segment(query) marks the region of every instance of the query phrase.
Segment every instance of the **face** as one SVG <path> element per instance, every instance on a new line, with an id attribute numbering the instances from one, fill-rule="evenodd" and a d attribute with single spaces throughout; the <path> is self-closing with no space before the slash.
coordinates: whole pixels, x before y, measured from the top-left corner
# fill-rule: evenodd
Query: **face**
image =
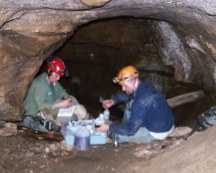
<path id="1" fill-rule="evenodd" d="M 53 71 L 49 77 L 49 82 L 53 83 L 58 81 L 59 80 L 61 76 L 54 72 Z"/>
<path id="2" fill-rule="evenodd" d="M 125 82 L 122 86 L 122 91 L 126 92 L 128 95 L 132 94 L 134 92 L 135 88 L 135 80 L 129 80 L 125 81 Z"/>

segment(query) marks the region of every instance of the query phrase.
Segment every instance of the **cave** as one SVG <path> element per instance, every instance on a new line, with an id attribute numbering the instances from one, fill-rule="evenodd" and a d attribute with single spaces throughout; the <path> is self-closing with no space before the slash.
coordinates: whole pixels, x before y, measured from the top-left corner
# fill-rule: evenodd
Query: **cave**
<path id="1" fill-rule="evenodd" d="M 93 22 L 91 22 L 86 25 L 79 27 L 71 38 L 56 52 L 57 56 L 61 57 L 65 60 L 71 75 L 69 78 L 64 78 L 60 81 L 64 87 L 70 94 L 74 95 L 87 106 L 90 104 L 88 108 L 93 110 L 92 114 L 98 114 L 98 113 L 102 107 L 99 102 L 99 97 L 109 98 L 121 89 L 119 86 L 113 84 L 112 80 L 118 72 L 119 69 L 127 65 L 134 65 L 142 72 L 145 68 L 145 73 L 141 73 L 141 77 L 151 82 L 155 82 L 159 89 L 165 91 L 167 85 L 162 82 L 167 80 L 160 79 L 156 73 L 167 73 L 167 76 L 173 76 L 173 71 L 172 69 L 160 64 L 163 64 L 156 52 L 156 49 L 153 44 L 150 21 L 144 19 L 126 18 L 116 18 Z M 156 80 L 161 80 L 158 84 Z M 79 84 L 79 87 L 75 86 Z M 155 61 L 159 62 L 154 63 Z"/>
<path id="2" fill-rule="evenodd" d="M 67 40 L 63 46 L 54 53 L 57 57 L 61 57 L 66 63 L 70 76 L 66 78 L 61 79 L 60 82 L 63 85 L 67 92 L 76 97 L 80 102 L 86 106 L 88 111 L 91 116 L 95 117 L 104 110 L 99 102 L 99 97 L 109 98 L 114 94 L 118 92 L 121 88 L 113 83 L 112 80 L 121 68 L 128 65 L 133 65 L 138 68 L 141 74 L 140 76 L 141 80 L 149 82 L 155 85 L 155 87 L 163 93 L 167 99 L 174 96 L 188 92 L 203 89 L 201 86 L 190 83 L 183 83 L 179 82 L 174 79 L 174 67 L 165 65 L 157 49 L 157 44 L 159 41 L 157 38 L 154 25 L 155 20 L 151 20 L 143 18 L 130 18 L 123 17 L 121 18 L 117 18 L 91 22 L 78 28 L 75 32 L 72 37 Z M 198 115 L 203 112 L 205 108 L 209 106 L 210 103 L 208 94 L 200 101 L 183 105 L 173 110 L 176 116 L 176 126 L 185 125 L 192 126 Z M 121 119 L 122 115 L 121 107 L 115 107 L 111 109 L 111 119 L 115 121 Z M 189 109 L 192 105 L 195 109 Z M 46 66 L 46 62 L 44 62 L 44 66 Z"/>
<path id="3" fill-rule="evenodd" d="M 201 89 L 205 92 L 205 98 L 196 102 L 181 106 L 175 109 L 179 125 L 191 126 L 197 115 L 201 113 L 209 107 L 214 104 L 216 74 L 215 67 L 216 48 L 214 43 L 216 38 L 215 15 L 215 2 L 191 1 L 145 1 L 138 0 L 128 1 L 116 0 L 118 1 L 106 0 L 97 1 L 91 0 L 71 1 L 65 0 L 60 2 L 54 1 L 43 1 L 19 2 L 13 1 L 1 2 L 1 27 L 0 44 L 2 62 L 0 66 L 1 72 L 0 108 L 1 112 L 0 117 L 1 121 L 14 122 L 21 122 L 24 111 L 22 104 L 32 80 L 43 70 L 44 63 L 49 56 L 53 54 L 63 58 L 70 72 L 71 76 L 60 81 L 69 93 L 74 95 L 85 105 L 92 115 L 97 115 L 101 110 L 99 100 L 100 96 L 107 98 L 121 89 L 112 83 L 112 79 L 121 67 L 130 64 L 135 65 L 141 72 L 141 79 L 151 82 L 169 98 L 184 93 Z M 167 150 L 161 156 L 148 160 L 149 165 L 143 164 L 146 160 L 139 159 L 134 162 L 135 167 L 127 166 L 128 172 L 140 172 L 144 170 L 150 172 L 161 170 L 165 172 L 185 172 L 189 171 L 201 172 L 211 170 L 214 157 L 212 151 L 215 147 L 214 136 L 214 127 L 173 149 Z M 6 172 L 24 170 L 25 166 L 20 167 L 18 161 L 14 167 L 2 157 L 0 167 Z M 86 162 L 85 158 L 95 161 L 92 172 L 105 170 L 105 166 L 99 167 L 99 160 L 103 158 L 101 152 L 100 157 L 92 158 L 85 154 L 80 156 L 82 161 Z M 113 169 L 109 167 L 108 171 L 120 172 L 120 167 L 132 162 L 132 157 L 121 165 L 116 165 Z M 8 159 L 8 153 L 12 153 L 13 149 L 4 149 L 3 156 Z M 70 168 L 69 163 L 65 168 L 59 167 L 58 171 L 68 172 Z M 120 108 L 113 110 L 113 115 L 122 113 Z M 155 168 L 154 164 L 162 161 L 166 163 Z M 38 170 L 31 163 L 27 170 Z M 5 147 L 4 141 L 8 140 L 3 137 L 0 142 Z M 183 150 L 187 150 L 181 157 L 177 157 Z M 205 148 L 205 143 L 212 143 L 209 148 Z M 28 164 L 27 160 L 23 160 L 21 165 Z M 29 140 L 25 140 L 24 145 L 28 145 Z M 108 152 L 112 151 L 112 147 L 108 147 Z M 127 152 L 127 146 L 121 150 Z M 85 171 L 84 166 L 78 171 Z M 16 156 L 12 162 L 19 160 Z M 48 172 L 53 169 L 43 166 L 47 168 Z M 177 158 L 171 160 L 172 155 Z M 184 158 L 188 158 L 186 164 Z M 33 141 L 30 145 L 34 147 Z M 71 160 L 67 158 L 66 162 Z M 77 88 L 74 84 L 79 85 Z"/>

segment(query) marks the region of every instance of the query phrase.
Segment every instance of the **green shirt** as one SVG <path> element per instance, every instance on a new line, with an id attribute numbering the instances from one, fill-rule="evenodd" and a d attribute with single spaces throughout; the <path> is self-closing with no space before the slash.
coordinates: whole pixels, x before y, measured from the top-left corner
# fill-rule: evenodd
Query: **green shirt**
<path id="1" fill-rule="evenodd" d="M 23 104 L 26 110 L 25 115 L 30 115 L 35 116 L 38 111 L 45 109 L 51 110 L 51 108 L 53 105 L 55 103 L 61 100 L 64 98 L 69 96 L 60 84 L 57 82 L 49 84 L 46 78 L 48 74 L 44 73 L 34 79 L 30 87 L 27 95 L 25 99 Z M 58 110 L 53 111 L 55 112 L 56 115 Z"/>

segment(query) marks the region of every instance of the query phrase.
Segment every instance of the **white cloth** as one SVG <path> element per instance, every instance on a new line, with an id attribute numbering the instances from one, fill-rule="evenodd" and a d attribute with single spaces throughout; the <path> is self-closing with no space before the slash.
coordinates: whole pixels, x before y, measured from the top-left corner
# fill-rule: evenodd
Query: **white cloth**
<path id="1" fill-rule="evenodd" d="M 79 104 L 66 108 L 60 108 L 58 112 L 56 122 L 61 123 L 59 124 L 63 124 L 67 122 L 72 120 L 73 119 L 77 119 L 78 121 L 86 119 L 88 119 L 88 114 L 86 108 L 82 105 L 80 104 Z"/>
<path id="2" fill-rule="evenodd" d="M 171 134 L 174 129 L 174 124 L 171 129 L 169 131 L 161 133 L 157 133 L 149 131 L 150 134 L 155 138 L 159 140 L 164 140 L 167 136 Z"/>

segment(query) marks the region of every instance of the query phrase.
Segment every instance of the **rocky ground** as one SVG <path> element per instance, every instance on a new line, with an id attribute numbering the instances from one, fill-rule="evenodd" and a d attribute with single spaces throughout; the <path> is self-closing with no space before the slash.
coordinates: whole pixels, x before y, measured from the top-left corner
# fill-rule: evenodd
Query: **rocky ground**
<path id="1" fill-rule="evenodd" d="M 11 126 L 13 131 L 8 131 L 9 134 L 15 134 L 5 137 L 3 137 L 0 129 L 0 146 L 1 150 L 0 161 L 0 173 L 73 173 L 81 173 L 85 172 L 90 173 L 112 173 L 143 172 L 144 168 L 148 172 L 155 172 L 156 168 L 158 172 L 166 172 L 169 170 L 162 171 L 163 167 L 162 166 L 166 167 L 166 164 L 159 164 L 166 162 L 169 166 L 173 161 L 173 170 L 176 166 L 175 160 L 179 161 L 178 166 L 183 167 L 185 163 L 180 163 L 180 161 L 185 160 L 190 156 L 181 155 L 187 147 L 188 149 L 188 154 L 192 157 L 199 158 L 194 155 L 195 151 L 199 152 L 202 148 L 204 153 L 206 153 L 206 145 L 201 142 L 209 139 L 211 144 L 215 140 L 210 138 L 210 135 L 199 132 L 198 128 L 192 136 L 185 138 L 171 138 L 164 141 L 156 141 L 151 144 L 123 144 L 118 147 L 114 147 L 111 142 L 104 145 L 92 145 L 88 151 L 81 151 L 74 149 L 68 150 L 65 146 L 62 136 L 45 136 L 44 138 L 43 134 L 33 133 L 24 129 L 20 129 L 15 133 L 14 126 Z M 192 103 L 182 106 L 175 111 L 178 124 L 192 127 L 195 117 L 204 109 L 208 102 L 208 98 L 195 103 Z M 209 148 L 209 154 L 210 154 L 216 147 Z M 155 163 L 151 160 L 155 160 L 159 163 L 155 169 Z M 212 131 L 211 137 L 214 137 L 214 131 Z M 97 111 L 93 112 L 93 114 L 97 115 Z M 201 136 L 196 138 L 194 141 L 194 136 Z M 181 156 L 186 158 L 179 160 Z M 181 133 L 176 135 L 181 137 Z M 191 159 L 186 162 L 189 164 Z M 201 147 L 199 148 L 195 150 L 195 147 Z M 153 167 L 154 171 L 150 171 Z M 91 106 L 95 108 L 97 106 Z"/>
<path id="2" fill-rule="evenodd" d="M 67 173 L 72 173 L 70 172 L 79 173 L 85 172 L 92 173 L 100 172 L 107 173 L 116 172 L 120 173 L 131 172 L 132 168 L 135 172 L 140 170 L 153 158 L 163 152 L 166 152 L 178 146 L 182 143 L 188 140 L 188 138 L 184 139 L 182 138 L 178 139 L 174 138 L 163 141 L 156 141 L 151 144 L 123 144 L 118 147 L 114 147 L 111 142 L 104 145 L 92 145 L 88 151 L 80 151 L 75 149 L 69 150 L 65 147 L 64 142 L 57 138 L 57 141 L 53 141 L 48 138 L 44 139 L 38 135 L 31 135 L 27 134 L 20 129 L 16 135 L 7 137 L 0 137 L 1 154 L 0 159 L 0 167 L 1 173 L 60 173 L 58 172 Z M 142 166 L 136 166 L 143 162 Z"/>

